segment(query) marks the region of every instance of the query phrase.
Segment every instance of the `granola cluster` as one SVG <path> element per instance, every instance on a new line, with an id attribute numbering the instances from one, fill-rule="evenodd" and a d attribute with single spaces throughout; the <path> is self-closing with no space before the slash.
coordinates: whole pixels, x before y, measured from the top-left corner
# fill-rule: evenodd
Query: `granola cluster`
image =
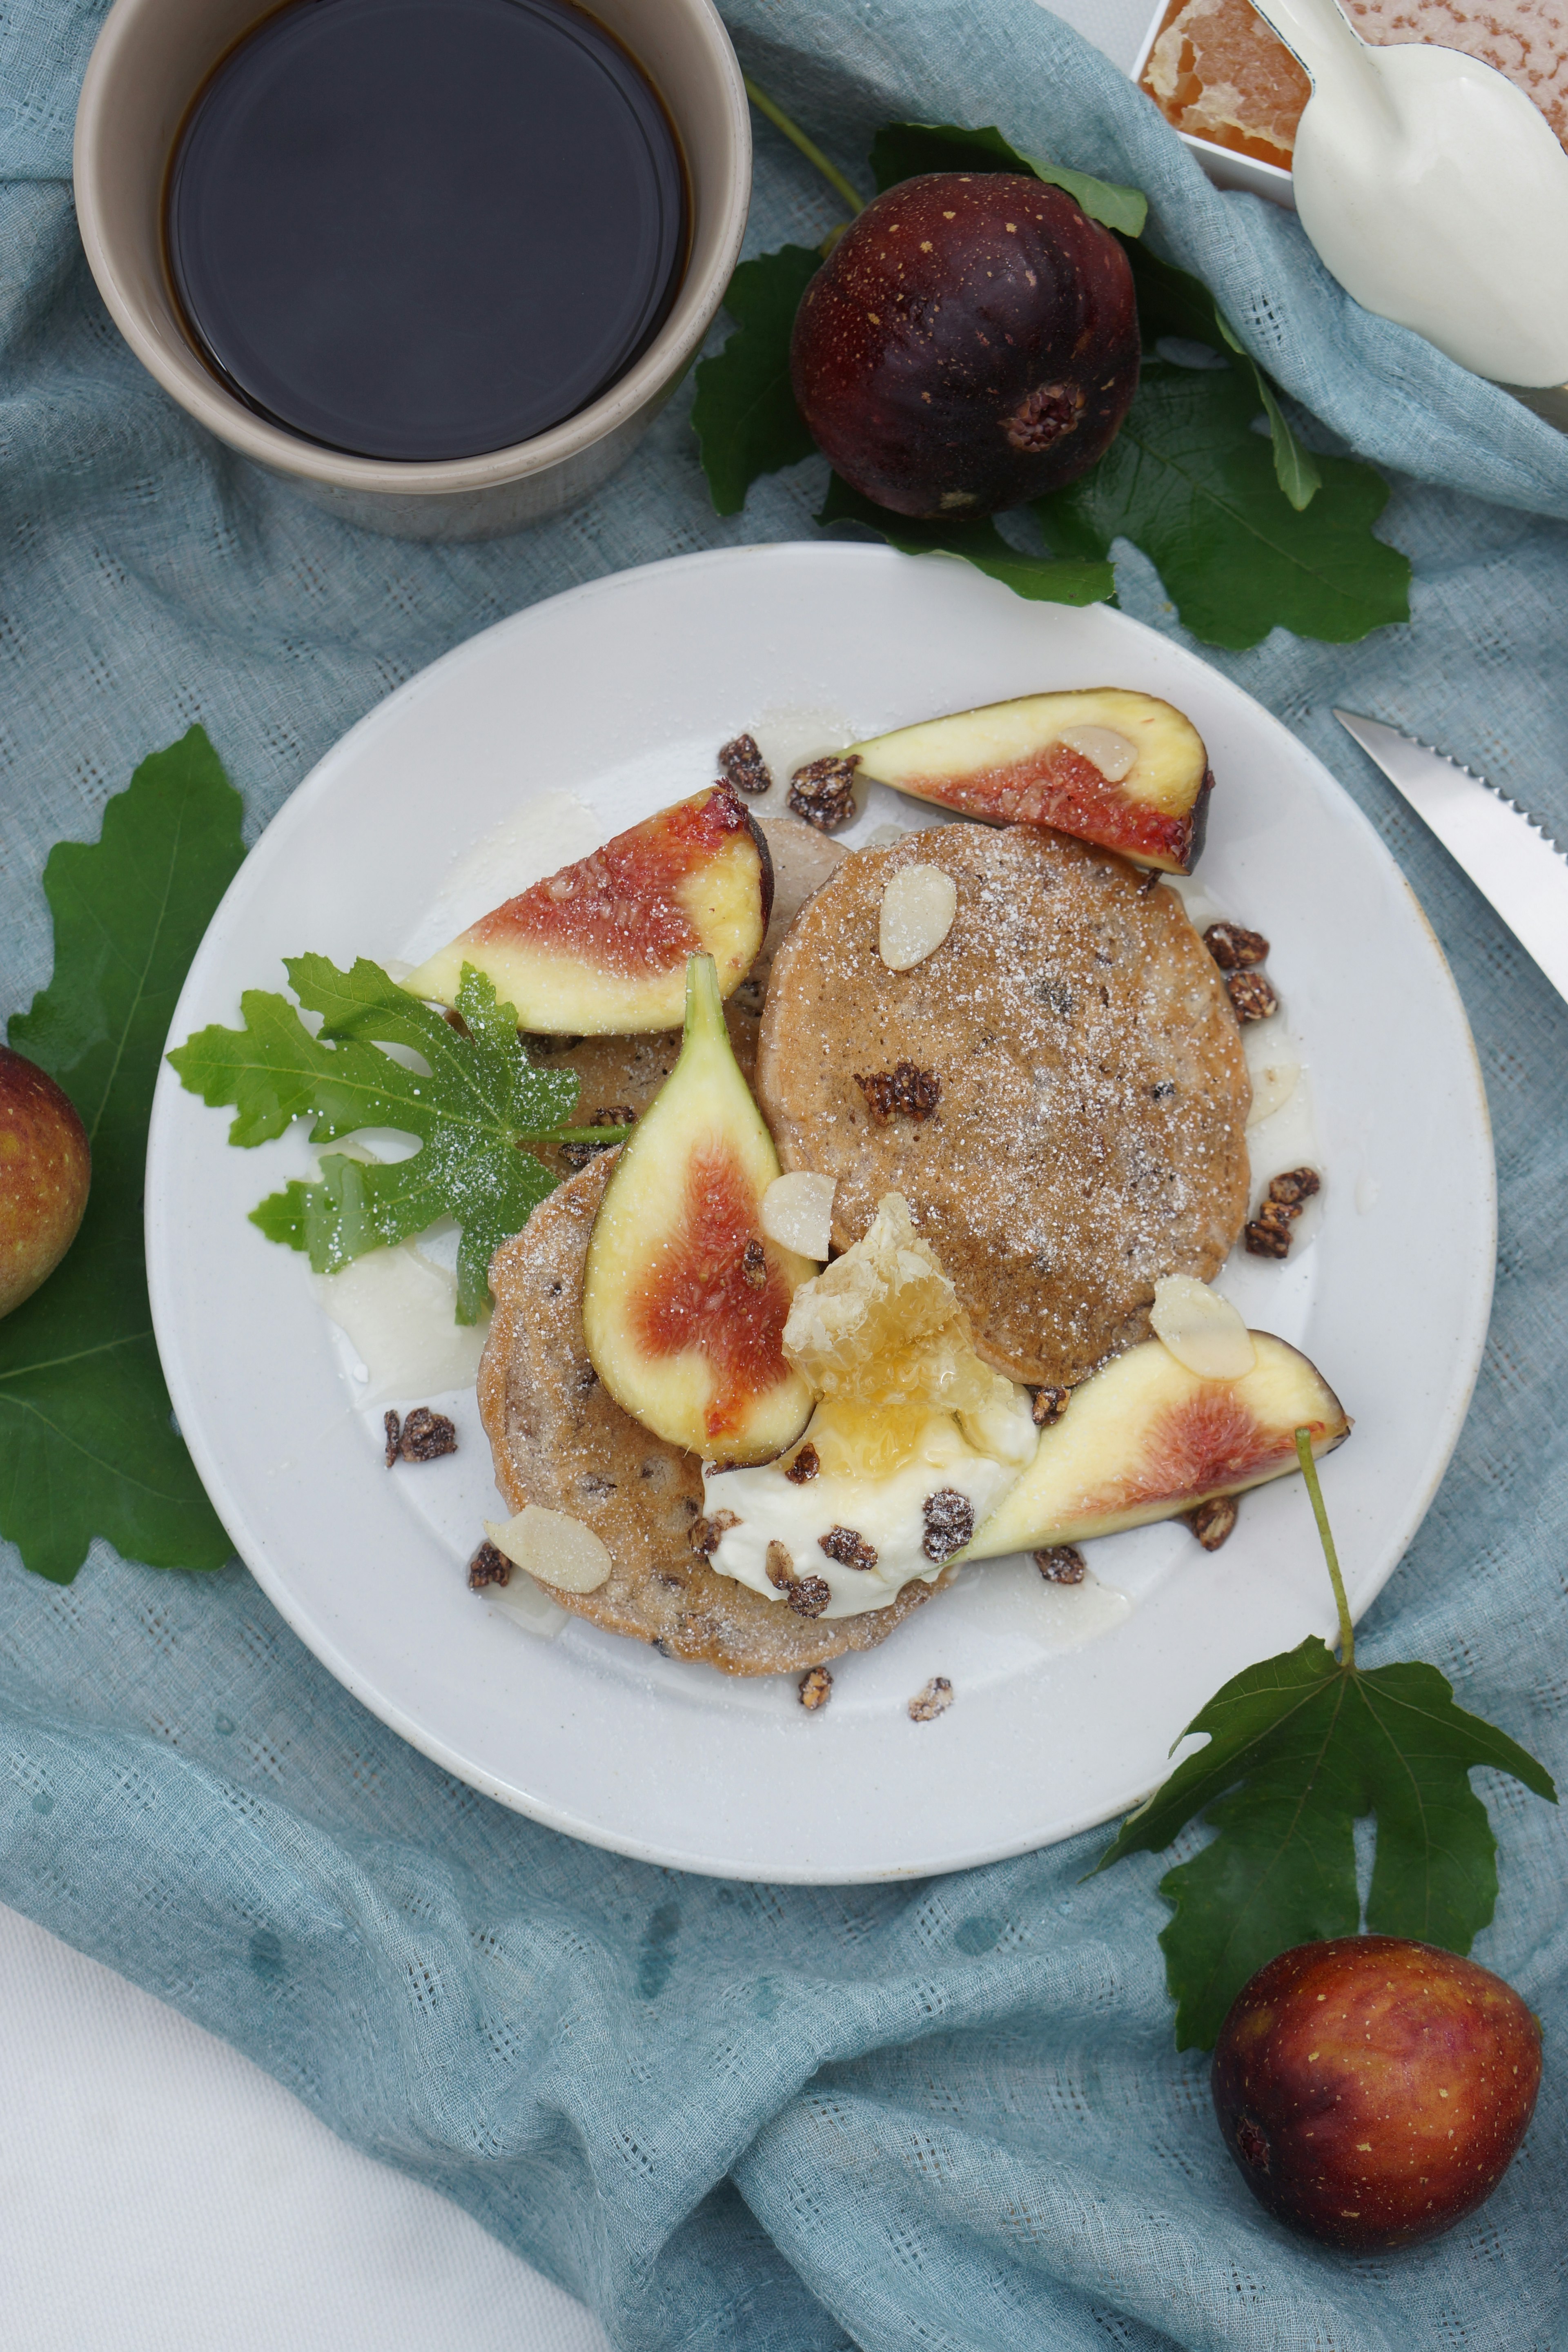
<path id="1" fill-rule="evenodd" d="M 820 1616 L 832 1600 L 831 1589 L 826 1580 L 813 1575 L 798 1576 L 791 1553 L 782 1542 L 774 1538 L 767 1544 L 764 1564 L 768 1580 L 797 1613 L 811 1620 Z M 717 1515 L 736 1525 L 733 1515 L 725 1513 Z"/>
<path id="2" fill-rule="evenodd" d="M 1185 1522 L 1202 1547 L 1208 1551 L 1217 1550 L 1234 1530 L 1238 1516 L 1237 1498 L 1227 1496 L 1215 1498 L 1184 1514 Z"/>
<path id="3" fill-rule="evenodd" d="M 489 1539 L 482 1542 L 470 1559 L 468 1568 L 468 1583 L 470 1590 L 479 1591 L 491 1585 L 504 1586 L 510 1581 L 512 1562 Z"/>
<path id="4" fill-rule="evenodd" d="M 818 1711 L 826 1706 L 831 1696 L 833 1680 L 831 1673 L 826 1666 L 818 1665 L 802 1675 L 798 1686 L 799 1704 L 808 1711 Z"/>
<path id="5" fill-rule="evenodd" d="M 1269 982 L 1259 969 L 1269 952 L 1269 941 L 1261 934 L 1223 920 L 1210 925 L 1204 933 L 1205 947 L 1225 975 L 1225 984 L 1238 1020 L 1245 1024 L 1268 1018 L 1279 1010 L 1279 999 Z"/>
<path id="6" fill-rule="evenodd" d="M 956 1489 L 944 1488 L 925 1498 L 922 1507 L 924 1528 L 922 1549 L 927 1559 L 942 1564 L 970 1542 L 974 1531 L 974 1509 L 969 1498 Z"/>
<path id="7" fill-rule="evenodd" d="M 1047 1582 L 1064 1585 L 1077 1585 L 1084 1580 L 1087 1570 L 1082 1552 L 1074 1545 L 1060 1545 L 1037 1549 L 1031 1556 L 1043 1579 Z"/>
<path id="8" fill-rule="evenodd" d="M 1245 1247 L 1251 1255 L 1279 1260 L 1288 1256 L 1293 1236 L 1293 1227 L 1306 1202 L 1321 1190 L 1321 1178 L 1313 1169 L 1303 1167 L 1274 1176 L 1257 1218 L 1247 1224 L 1244 1230 Z"/>
<path id="9" fill-rule="evenodd" d="M 819 1547 L 826 1555 L 841 1566 L 868 1571 L 876 1567 L 879 1556 L 875 1548 L 855 1529 L 836 1526 L 826 1536 L 819 1538 Z"/>
<path id="10" fill-rule="evenodd" d="M 911 1720 L 918 1722 L 927 1722 L 944 1713 L 952 1702 L 953 1694 L 951 1680 L 942 1676 L 935 1676 L 931 1679 L 917 1695 L 908 1702 L 907 1711 Z"/>
<path id="11" fill-rule="evenodd" d="M 1071 1390 L 1064 1386 L 1041 1386 L 1031 1391 L 1031 1406 L 1033 1421 L 1037 1427 L 1051 1427 L 1064 1416 L 1070 1400 Z"/>
<path id="12" fill-rule="evenodd" d="M 457 1452 L 458 1442 L 454 1421 L 422 1405 L 412 1410 L 402 1422 L 396 1411 L 388 1409 L 384 1417 L 385 1466 L 390 1470 L 399 1459 L 410 1463 L 424 1463 Z"/>
<path id="13" fill-rule="evenodd" d="M 717 758 L 722 781 L 737 791 L 753 796 L 771 791 L 773 780 L 754 738 L 749 733 L 743 733 L 722 746 Z"/>
<path id="14" fill-rule="evenodd" d="M 707 1517 L 700 1516 L 693 1521 L 689 1533 L 691 1549 L 706 1558 L 710 1558 L 728 1529 L 742 1524 L 738 1514 L 721 1508 Z"/>
<path id="15" fill-rule="evenodd" d="M 855 813 L 853 788 L 859 758 L 854 755 L 824 757 L 801 767 L 792 777 L 787 798 L 790 810 L 825 834 L 837 831 L 852 819 Z"/>

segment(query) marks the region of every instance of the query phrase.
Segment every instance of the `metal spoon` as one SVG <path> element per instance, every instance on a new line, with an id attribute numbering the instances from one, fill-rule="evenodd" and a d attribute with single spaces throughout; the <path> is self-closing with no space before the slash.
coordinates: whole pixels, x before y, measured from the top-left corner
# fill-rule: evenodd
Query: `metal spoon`
<path id="1" fill-rule="evenodd" d="M 1459 52 L 1422 43 L 1374 48 L 1360 39 L 1333 0 L 1253 0 L 1253 5 L 1298 58 L 1314 86 L 1298 130 L 1292 164 L 1297 208 L 1307 234 L 1328 268 L 1363 307 L 1413 329 L 1471 372 L 1513 386 L 1556 386 L 1568 380 L 1568 156 L 1531 99 L 1500 72 Z"/>

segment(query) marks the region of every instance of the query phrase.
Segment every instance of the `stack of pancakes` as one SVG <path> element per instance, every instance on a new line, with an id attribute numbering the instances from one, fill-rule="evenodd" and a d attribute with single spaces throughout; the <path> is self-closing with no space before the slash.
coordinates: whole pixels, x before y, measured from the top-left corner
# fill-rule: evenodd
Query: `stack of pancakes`
<path id="1" fill-rule="evenodd" d="M 1145 1335 L 1155 1280 L 1171 1273 L 1212 1277 L 1239 1234 L 1247 1203 L 1249 1082 L 1238 1028 L 1219 974 L 1174 894 L 1116 855 L 1040 828 L 953 823 L 829 863 L 817 835 L 810 896 L 791 888 L 788 834 L 768 828 L 784 877 L 780 920 L 731 1015 L 732 1035 L 785 1168 L 833 1175 L 835 1245 L 862 1237 L 884 1192 L 899 1191 L 952 1278 L 984 1358 L 1017 1381 L 1067 1387 Z M 595 1529 L 612 1555 L 612 1576 L 594 1593 L 552 1595 L 596 1622 L 739 1674 L 792 1672 L 877 1643 L 940 1585 L 910 1584 L 889 1607 L 855 1618 L 811 1622 L 715 1572 L 690 1542 L 703 1498 L 700 1461 L 648 1433 L 608 1397 L 589 1364 L 581 1316 L 583 1261 L 611 1162 L 607 1154 L 568 1180 L 492 1262 L 496 1313 L 479 1378 L 479 1402 L 505 1500 L 569 1512 Z M 911 863 L 939 866 L 957 886 L 957 914 L 945 941 L 910 971 L 889 971 L 878 950 L 881 896 L 891 875 Z M 595 1039 L 554 1056 L 579 1066 L 589 1111 L 601 1100 L 643 1108 L 679 1048 L 669 1039 Z M 920 1074 L 919 1114 L 895 1107 L 913 1090 L 876 1085 L 903 1066 Z"/>

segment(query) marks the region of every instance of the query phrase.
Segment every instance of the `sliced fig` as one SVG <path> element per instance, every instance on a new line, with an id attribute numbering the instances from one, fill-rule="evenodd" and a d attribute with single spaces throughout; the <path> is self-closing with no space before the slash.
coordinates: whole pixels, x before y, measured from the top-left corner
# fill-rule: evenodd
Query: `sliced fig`
<path id="1" fill-rule="evenodd" d="M 919 798 L 994 824 L 1044 825 L 1121 853 L 1136 863 L 1177 874 L 1189 871 L 1201 848 L 1212 776 L 1204 742 L 1188 719 L 1166 701 L 1133 689 L 1103 688 L 1022 697 L 921 722 L 849 747 L 862 774 Z"/>
<path id="2" fill-rule="evenodd" d="M 677 1066 L 618 1155 L 595 1221 L 585 1263 L 583 1315 L 590 1361 L 614 1400 L 656 1434 L 710 1460 L 752 1461 L 778 1453 L 801 1433 L 812 1409 L 811 1391 L 783 1352 L 783 1333 L 795 1290 L 817 1266 L 769 1238 L 762 1219 L 762 1199 L 781 1171 L 773 1146 L 731 1052 L 713 959 L 694 955 L 688 965 L 686 1024 Z"/>
<path id="3" fill-rule="evenodd" d="M 772 860 L 765 837 L 729 785 L 721 782 L 658 814 L 492 910 L 412 973 L 404 985 L 415 995 L 453 1004 L 465 963 L 487 974 L 527 1031 L 543 1034 L 637 1034 L 672 1028 L 682 1019 L 688 959 L 696 952 L 713 960 L 721 997 L 727 997 L 750 971 L 767 929 L 773 897 Z"/>
<path id="4" fill-rule="evenodd" d="M 1293 1433 L 1308 1426 L 1315 1456 L 1334 1449 L 1351 1432 L 1349 1416 L 1308 1359 L 1277 1337 L 1254 1331 L 1255 1366 L 1236 1381 L 1209 1380 L 1185 1368 L 1157 1339 L 1133 1347 L 1073 1391 L 1066 1414 L 1043 1431 L 1033 1464 L 981 1528 L 963 1557 L 980 1559 L 1076 1542 L 1179 1515 L 1215 1496 L 1236 1494 L 1299 1468 Z"/>

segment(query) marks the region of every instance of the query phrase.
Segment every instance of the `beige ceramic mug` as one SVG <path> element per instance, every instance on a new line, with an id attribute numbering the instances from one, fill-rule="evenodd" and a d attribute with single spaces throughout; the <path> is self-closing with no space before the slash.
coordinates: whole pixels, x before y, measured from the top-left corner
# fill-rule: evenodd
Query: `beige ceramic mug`
<path id="1" fill-rule="evenodd" d="M 277 0 L 114 0 L 89 63 L 76 120 L 74 176 L 79 223 L 90 268 L 110 313 L 137 356 L 177 403 L 221 439 L 353 522 L 393 536 L 445 541 L 500 536 L 558 511 L 599 487 L 626 457 L 689 366 L 721 303 L 743 234 L 750 192 L 751 141 L 746 96 L 735 56 L 711 0 L 594 0 L 593 13 L 642 64 L 668 109 L 683 147 L 691 189 L 691 242 L 687 268 L 670 314 L 647 349 L 610 389 L 574 416 L 528 441 L 486 455 L 435 463 L 362 458 L 314 444 L 267 421 L 230 394 L 193 348 L 173 293 L 163 249 L 163 212 L 167 163 L 192 100 L 215 65 L 256 22 L 273 13 Z"/>

